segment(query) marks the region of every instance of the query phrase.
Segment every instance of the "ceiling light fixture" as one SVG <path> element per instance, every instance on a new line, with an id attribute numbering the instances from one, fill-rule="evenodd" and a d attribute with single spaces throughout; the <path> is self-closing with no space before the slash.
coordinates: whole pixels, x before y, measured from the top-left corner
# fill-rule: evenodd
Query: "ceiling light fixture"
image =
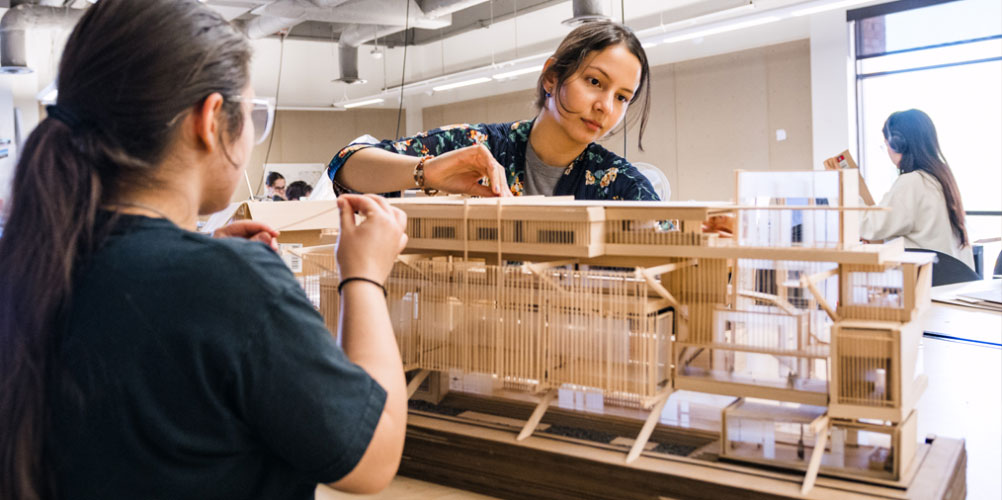
<path id="1" fill-rule="evenodd" d="M 384 102 L 384 99 L 380 98 L 372 98 L 374 99 L 369 99 L 342 104 L 341 107 L 348 109 L 356 107 L 366 106 L 367 105 L 376 104 Z"/>
<path id="2" fill-rule="evenodd" d="M 447 90 L 474 85 L 482 83 L 490 82 L 492 78 L 484 77 L 477 78 L 461 81 L 442 85 L 431 88 L 434 92 Z"/>
<path id="3" fill-rule="evenodd" d="M 700 38 L 708 36 L 742 29 L 769 23 L 782 19 L 778 16 L 764 16 L 736 23 L 730 22 L 723 23 L 717 26 L 676 34 L 671 34 L 662 39 L 662 43 L 672 43 Z"/>
<path id="4" fill-rule="evenodd" d="M 505 72 L 492 75 L 492 79 L 499 80 L 517 77 L 525 74 L 541 72 L 543 67 L 542 65 L 535 65 L 528 67 Z"/>

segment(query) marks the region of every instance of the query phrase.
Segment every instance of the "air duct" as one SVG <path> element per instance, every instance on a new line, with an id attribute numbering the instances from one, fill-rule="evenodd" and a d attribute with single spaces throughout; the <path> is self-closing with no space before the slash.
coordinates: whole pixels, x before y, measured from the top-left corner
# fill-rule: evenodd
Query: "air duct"
<path id="1" fill-rule="evenodd" d="M 573 0 L 572 6 L 573 8 L 573 17 L 562 21 L 562 24 L 571 25 L 576 25 L 588 22 L 609 20 L 610 16 L 606 8 L 609 2 L 602 0 Z"/>
<path id="2" fill-rule="evenodd" d="M 337 82 L 342 82 L 350 84 L 366 82 L 358 77 L 358 47 L 365 42 L 401 31 L 403 27 L 398 25 L 368 25 L 354 24 L 341 33 L 339 40 L 339 60 L 340 78 L 333 80 Z M 483 2 L 486 0 L 418 0 L 423 16 L 435 18 L 452 14 L 457 11 Z"/>
<path id="3" fill-rule="evenodd" d="M 280 0 L 251 11 L 259 16 L 244 24 L 244 30 L 248 37 L 253 39 L 262 38 L 284 30 L 289 29 L 303 21 L 312 20 L 310 14 L 322 9 L 330 10 L 347 2 L 349 0 Z"/>
<path id="4" fill-rule="evenodd" d="M 340 78 L 333 80 L 349 84 L 364 83 L 366 82 L 358 77 L 358 47 L 366 41 L 400 31 L 400 26 L 370 25 L 352 25 L 341 33 L 338 46 Z"/>
<path id="5" fill-rule="evenodd" d="M 398 0 L 280 0 L 251 11 L 257 17 L 244 24 L 244 32 L 251 38 L 261 38 L 292 27 L 301 22 L 310 21 L 349 23 L 349 27 L 340 33 L 338 52 L 339 56 L 340 78 L 333 81 L 351 84 L 364 82 L 358 75 L 358 47 L 368 41 L 402 31 L 406 26 L 427 29 L 439 29 L 450 25 L 452 13 L 488 0 L 407 0 L 413 2 L 408 17 L 405 9 L 399 8 Z"/>
<path id="6" fill-rule="evenodd" d="M 451 14 L 464 9 L 483 3 L 488 0 L 417 0 L 417 3 L 424 15 L 433 18 Z"/>
<path id="7" fill-rule="evenodd" d="M 13 74 L 24 74 L 34 72 L 27 66 L 26 57 L 26 44 L 25 35 L 27 30 L 33 28 L 71 28 L 81 17 L 83 10 L 63 7 L 55 7 L 29 3 L 20 3 L 11 7 L 0 20 L 0 67 L 0 73 Z"/>
<path id="8" fill-rule="evenodd" d="M 332 81 L 350 84 L 359 84 L 367 82 L 359 78 L 358 73 L 358 46 L 351 46 L 339 45 L 338 49 L 340 73 L 341 77 Z"/>

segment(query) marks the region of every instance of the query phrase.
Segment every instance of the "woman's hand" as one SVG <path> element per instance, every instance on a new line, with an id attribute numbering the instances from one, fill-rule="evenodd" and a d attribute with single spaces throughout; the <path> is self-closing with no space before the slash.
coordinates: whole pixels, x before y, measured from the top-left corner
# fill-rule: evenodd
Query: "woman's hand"
<path id="1" fill-rule="evenodd" d="M 424 166 L 426 187 L 450 193 L 458 193 L 486 197 L 508 197 L 512 196 L 507 184 L 505 169 L 494 158 L 485 145 L 477 144 L 449 152 L 427 160 Z M 489 181 L 489 186 L 484 186 L 478 182 L 486 176 Z"/>
<path id="2" fill-rule="evenodd" d="M 350 277 L 360 277 L 384 283 L 389 275 L 397 256 L 405 247 L 407 242 L 406 230 L 406 213 L 392 206 L 383 198 L 376 195 L 356 195 L 344 194 L 337 199 L 341 225 L 337 244 L 336 257 L 342 279 Z M 354 215 L 358 211 L 365 219 L 356 225 Z"/>
<path id="3" fill-rule="evenodd" d="M 213 232 L 213 237 L 218 238 L 235 237 L 244 238 L 249 240 L 262 242 L 277 252 L 278 248 L 277 238 L 280 233 L 269 226 L 260 222 L 249 220 L 239 220 L 222 227 Z"/>
<path id="4" fill-rule="evenodd" d="M 735 219 L 733 215 L 714 215 L 702 223 L 702 231 L 705 233 L 716 233 L 723 237 L 732 237 L 735 229 Z"/>

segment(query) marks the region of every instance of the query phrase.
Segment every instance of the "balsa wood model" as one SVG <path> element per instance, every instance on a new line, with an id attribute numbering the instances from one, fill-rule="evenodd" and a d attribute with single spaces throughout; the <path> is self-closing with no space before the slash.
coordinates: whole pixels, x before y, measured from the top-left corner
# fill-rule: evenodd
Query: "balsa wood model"
<path id="1" fill-rule="evenodd" d="M 858 173 L 852 169 L 797 172 L 738 172 L 735 203 L 594 202 L 544 198 L 501 199 L 426 198 L 394 200 L 407 214 L 409 243 L 387 282 L 390 311 L 406 370 L 420 370 L 410 385 L 412 393 L 431 372 L 483 373 L 507 389 L 538 394 L 538 405 L 517 439 L 529 437 L 561 387 L 600 392 L 605 403 L 646 408 L 651 413 L 625 460 L 640 456 L 667 399 L 678 389 L 738 397 L 722 414 L 721 458 L 804 471 L 803 492 L 809 491 L 818 473 L 865 480 L 894 481 L 904 477 L 917 451 L 915 404 L 925 387 L 925 377 L 916 373 L 921 313 L 929 302 L 932 255 L 904 252 L 899 241 L 875 246 L 858 242 Z M 334 332 L 338 321 L 337 275 L 331 246 L 304 249 L 304 283 Z M 703 220 L 723 214 L 733 215 L 736 225 L 732 239 L 703 231 Z"/>

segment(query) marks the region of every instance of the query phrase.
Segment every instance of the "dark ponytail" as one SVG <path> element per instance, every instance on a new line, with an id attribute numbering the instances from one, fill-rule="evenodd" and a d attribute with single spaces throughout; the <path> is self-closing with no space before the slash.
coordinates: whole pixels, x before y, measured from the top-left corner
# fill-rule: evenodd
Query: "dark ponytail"
<path id="1" fill-rule="evenodd" d="M 155 172 L 177 132 L 181 117 L 215 91 L 225 96 L 239 96 L 249 83 L 250 48 L 247 40 L 224 19 L 195 0 L 103 0 L 91 6 L 70 35 L 59 67 L 59 103 L 28 137 L 18 161 L 0 249 L 0 499 L 53 498 L 57 493 L 50 479 L 45 450 L 59 445 L 48 441 L 48 392 L 62 373 L 58 364 L 61 335 L 71 304 L 74 278 L 88 263 L 115 221 L 99 214 L 102 207 L 129 193 L 130 188 L 155 186 Z M 231 137 L 238 135 L 243 125 L 239 102 L 223 101 L 227 123 L 221 129 Z"/>
<path id="2" fill-rule="evenodd" d="M 902 155 L 898 167 L 901 173 L 908 173 L 918 170 L 924 171 L 938 181 L 942 188 L 952 230 L 964 247 L 970 244 L 966 229 L 965 214 L 958 186 L 950 168 L 940 148 L 935 127 L 930 117 L 917 108 L 893 113 L 887 118 L 882 129 L 884 137 L 893 151 Z"/>

